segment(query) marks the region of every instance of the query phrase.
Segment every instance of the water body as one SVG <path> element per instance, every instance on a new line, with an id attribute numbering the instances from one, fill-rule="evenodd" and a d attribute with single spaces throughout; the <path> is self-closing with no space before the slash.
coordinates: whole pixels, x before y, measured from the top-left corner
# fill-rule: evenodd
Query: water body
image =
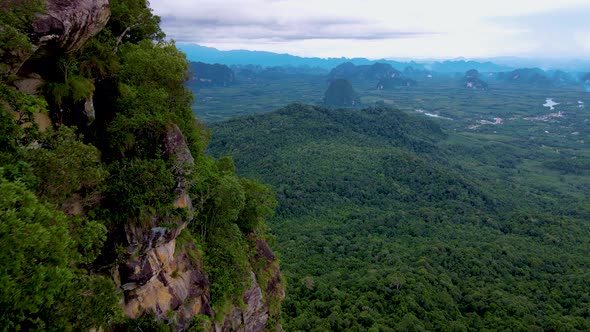
<path id="1" fill-rule="evenodd" d="M 549 110 L 554 110 L 556 108 L 553 106 L 559 105 L 559 103 L 554 102 L 552 98 L 546 98 L 546 103 L 542 105 L 545 107 L 549 107 L 551 109 Z"/>
<path id="2" fill-rule="evenodd" d="M 453 120 L 453 119 L 446 117 L 441 116 L 437 114 L 427 112 L 424 110 L 419 109 L 415 111 L 422 114 L 423 114 L 427 116 L 437 118 L 449 120 Z"/>

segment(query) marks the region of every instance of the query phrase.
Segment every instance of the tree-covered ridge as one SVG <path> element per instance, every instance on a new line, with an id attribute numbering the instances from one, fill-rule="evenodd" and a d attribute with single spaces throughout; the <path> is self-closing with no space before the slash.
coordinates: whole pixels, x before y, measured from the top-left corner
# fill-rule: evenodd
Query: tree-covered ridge
<path id="1" fill-rule="evenodd" d="M 260 179 L 276 188 L 279 202 L 277 213 L 271 224 L 278 240 L 277 247 L 283 255 L 282 267 L 289 283 L 283 309 L 286 330 L 296 331 L 400 331 L 587 330 L 590 326 L 587 310 L 589 304 L 587 280 L 590 248 L 587 199 L 567 192 L 542 190 L 521 179 L 527 175 L 520 172 L 519 160 L 542 158 L 538 153 L 507 144 L 471 142 L 468 135 L 446 134 L 432 121 L 407 115 L 394 109 L 333 110 L 303 105 L 293 105 L 269 114 L 245 117 L 212 125 L 215 134 L 210 149 L 213 154 L 233 154 L 241 174 Z"/>
<path id="2" fill-rule="evenodd" d="M 30 26 L 37 15 L 48 8 L 66 16 L 70 7 L 62 11 L 59 3 L 11 1 L 0 6 L 0 126 L 0 254 L 3 258 L 0 268 L 1 291 L 0 330 L 86 330 L 91 328 L 112 329 L 157 329 L 216 328 L 236 308 L 244 308 L 244 292 L 257 282 L 262 287 L 266 308 L 270 311 L 269 329 L 278 324 L 281 294 L 280 276 L 275 255 L 263 261 L 257 255 L 266 237 L 265 219 L 272 215 L 276 202 L 270 189 L 258 183 L 236 175 L 231 158 L 214 159 L 203 154 L 210 134 L 195 118 L 191 110 L 193 94 L 183 86 L 188 78 L 188 62 L 173 42 L 165 41 L 158 21 L 145 0 L 114 0 L 100 3 L 110 5 L 110 20 L 94 22 L 94 26 L 106 25 L 101 31 L 88 31 L 81 48 L 65 50 L 62 44 L 44 44 L 32 37 Z M 170 273 L 170 278 L 199 277 L 200 305 L 195 313 L 183 307 L 192 304 L 187 292 L 181 300 L 159 299 L 171 306 L 170 312 L 157 312 L 141 305 L 139 314 L 129 308 L 131 290 L 150 280 L 132 279 L 146 277 L 126 268 L 160 248 L 152 248 L 152 241 L 167 241 L 176 255 L 170 257 L 179 267 Z M 160 238 L 134 242 L 144 234 L 162 234 Z M 74 20 L 82 15 L 63 18 Z M 265 288 L 272 282 L 275 288 Z"/>

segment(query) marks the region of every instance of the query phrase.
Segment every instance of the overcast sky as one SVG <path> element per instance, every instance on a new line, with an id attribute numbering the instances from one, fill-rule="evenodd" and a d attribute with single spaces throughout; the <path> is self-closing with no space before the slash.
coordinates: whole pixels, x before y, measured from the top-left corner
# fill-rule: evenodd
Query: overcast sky
<path id="1" fill-rule="evenodd" d="M 224 50 L 235 49 L 261 50 L 305 56 L 332 57 L 403 58 L 480 58 L 502 56 L 573 58 L 590 58 L 590 0 L 378 0 L 150 0 L 154 12 L 162 17 L 162 27 L 168 36 L 180 43 L 194 43 Z"/>

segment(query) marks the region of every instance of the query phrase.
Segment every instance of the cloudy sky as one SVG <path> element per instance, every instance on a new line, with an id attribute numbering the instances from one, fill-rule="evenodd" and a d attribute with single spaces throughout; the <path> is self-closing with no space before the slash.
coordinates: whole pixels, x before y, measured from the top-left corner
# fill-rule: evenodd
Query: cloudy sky
<path id="1" fill-rule="evenodd" d="M 557 58 L 590 58 L 590 0 L 362 0 L 150 0 L 154 12 L 162 17 L 162 26 L 167 35 L 180 43 L 194 43 L 224 50 L 235 49 L 261 50 L 305 56 L 332 57 L 403 58 L 454 58 L 458 57 L 477 58 L 505 56 Z"/>

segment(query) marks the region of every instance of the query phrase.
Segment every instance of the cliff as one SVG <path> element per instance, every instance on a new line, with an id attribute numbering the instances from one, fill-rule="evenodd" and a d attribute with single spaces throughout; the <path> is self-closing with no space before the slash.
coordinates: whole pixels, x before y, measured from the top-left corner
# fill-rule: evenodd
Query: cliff
<path id="1" fill-rule="evenodd" d="M 273 204 L 268 189 L 246 179 L 237 178 L 232 167 L 202 154 L 208 133 L 190 112 L 190 98 L 182 85 L 187 74 L 187 62 L 174 46 L 161 40 L 157 17 L 153 16 L 145 0 L 124 9 L 141 11 L 141 15 L 134 16 L 122 11 L 121 1 L 95 0 L 48 0 L 43 9 L 35 14 L 30 24 L 15 32 L 27 42 L 0 54 L 0 113 L 2 121 L 14 122 L 14 150 L 0 149 L 0 169 L 12 166 L 3 163 L 12 155 L 27 160 L 29 154 L 48 153 L 60 148 L 64 141 L 50 142 L 46 136 L 69 125 L 86 139 L 71 137 L 78 145 L 96 151 L 96 158 L 80 169 L 83 174 L 92 166 L 101 176 L 85 185 L 75 178 L 69 191 L 43 177 L 50 166 L 44 160 L 34 159 L 33 175 L 42 183 L 58 188 L 59 196 L 45 197 L 41 188 L 36 194 L 63 211 L 72 221 L 71 229 L 75 231 L 75 221 L 101 219 L 99 256 L 79 266 L 92 275 L 110 278 L 116 287 L 124 319 L 114 318 L 100 323 L 101 327 L 120 329 L 139 318 L 148 318 L 179 331 L 198 326 L 207 331 L 250 331 L 279 330 L 280 304 L 285 292 L 277 260 L 265 241 L 264 219 L 270 215 Z M 237 256 L 244 258 L 239 262 L 224 260 L 225 250 L 213 244 L 222 240 L 231 244 L 232 238 L 239 241 Z M 0 30 L 7 28 L 13 6 L 22 6 L 22 2 L 16 0 L 0 6 Z M 217 281 L 218 270 L 240 270 L 236 276 Z M 74 158 L 61 172 L 70 177 L 81 160 Z M 223 286 L 233 282 L 236 294 L 227 293 Z M 48 134 L 28 133 L 27 128 L 37 128 Z M 68 160 L 72 152 L 65 148 L 61 160 Z M 171 67 L 149 72 L 163 62 Z M 272 202 L 263 207 L 257 205 L 260 198 Z M 226 228 L 232 230 L 231 238 L 224 238 Z M 129 24 L 129 20 L 142 17 L 143 21 Z M 0 134 L 4 140 L 5 131 L 3 127 Z M 12 114 L 12 119 L 5 118 L 5 114 Z"/>
<path id="2" fill-rule="evenodd" d="M 187 84 L 197 87 L 195 88 L 210 87 L 224 87 L 232 85 L 235 81 L 235 74 L 228 66 L 219 64 L 209 64 L 201 62 L 190 62 L 191 77 Z"/>

